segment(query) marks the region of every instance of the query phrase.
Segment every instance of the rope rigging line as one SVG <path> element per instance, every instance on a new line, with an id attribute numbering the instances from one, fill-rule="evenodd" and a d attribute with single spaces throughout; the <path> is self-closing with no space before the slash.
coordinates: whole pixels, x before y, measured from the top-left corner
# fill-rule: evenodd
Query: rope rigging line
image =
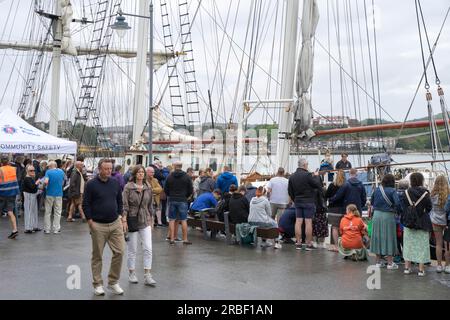
<path id="1" fill-rule="evenodd" d="M 238 97 L 242 73 L 244 73 L 243 66 L 243 62 L 245 53 L 245 49 L 247 44 L 249 31 L 250 27 L 251 17 L 252 10 L 253 12 L 254 1 L 252 0 L 250 7 L 249 16 L 247 20 L 247 26 L 245 35 L 244 46 L 244 50 L 240 50 L 242 51 L 241 60 L 237 60 L 240 61 L 240 65 L 237 84 L 236 86 L 234 100 L 233 99 L 232 110 L 230 116 L 229 123 L 232 123 L 233 119 L 233 116 L 235 113 L 238 102 Z M 237 56 L 235 52 L 230 39 L 230 48 L 232 48 L 234 54 Z M 226 30 L 223 30 L 224 34 L 226 34 Z"/>
<path id="2" fill-rule="evenodd" d="M 215 37 L 216 42 L 215 42 L 217 50 L 217 57 L 218 57 L 214 73 L 211 90 L 214 90 L 217 76 L 219 80 L 219 87 L 217 88 L 219 95 L 219 100 L 218 107 L 216 113 L 216 118 L 218 117 L 219 111 L 222 103 L 223 118 L 227 119 L 226 118 L 225 104 L 224 95 L 224 86 L 227 69 L 231 49 L 228 50 L 228 54 L 227 61 L 224 74 L 222 72 L 221 58 L 221 54 L 225 40 L 225 34 L 222 35 L 220 46 L 218 42 L 219 38 L 217 25 L 213 23 L 214 27 Z M 227 11 L 226 23 L 225 21 L 224 29 L 226 30 L 228 23 L 232 3 L 231 1 Z M 220 12 L 217 6 L 216 2 L 213 2 L 214 7 L 213 10 L 214 15 L 214 19 L 216 19 L 216 10 L 221 20 Z M 234 35 L 236 20 L 233 27 L 233 31 L 232 36 Z M 236 11 L 235 20 L 237 17 L 237 13 Z"/>
<path id="3" fill-rule="evenodd" d="M 343 65 L 342 61 L 341 42 L 341 37 L 339 16 L 339 2 L 336 1 L 336 6 L 335 11 L 333 10 L 335 22 L 338 51 L 338 65 Z M 343 70 L 341 68 L 339 72 L 340 85 L 340 89 L 342 117 L 344 117 L 345 113 L 344 94 Z M 320 46 L 320 42 L 318 42 L 319 44 Z M 345 136 L 344 139 L 345 141 Z"/>
<path id="4" fill-rule="evenodd" d="M 430 86 L 428 80 L 427 71 L 424 54 L 422 37 L 422 33 L 420 23 L 418 7 L 418 2 L 419 1 L 415 0 L 415 7 L 416 11 L 417 23 L 418 30 L 420 43 L 421 55 L 424 73 L 425 83 L 425 88 L 427 91 L 428 94 L 429 92 Z M 431 61 L 432 60 L 432 56 L 430 56 Z"/>
<path id="5" fill-rule="evenodd" d="M 329 90 L 330 106 L 331 118 L 333 119 L 334 114 L 333 111 L 333 91 L 332 76 L 331 57 L 332 56 L 328 55 L 328 63 L 329 83 Z M 330 28 L 330 0 L 327 0 L 327 40 L 328 50 L 330 53 L 331 49 L 331 45 Z M 334 137 L 332 137 L 331 140 L 331 144 L 333 147 L 334 143 Z"/>
<path id="6" fill-rule="evenodd" d="M 353 68 L 356 82 L 359 82 L 358 77 L 358 72 L 356 60 L 356 53 L 355 44 L 354 37 L 355 39 L 353 24 L 353 17 L 350 0 L 347 1 L 348 14 L 348 18 L 349 18 L 348 22 L 350 29 L 350 36 L 351 42 L 349 46 L 351 53 L 350 59 L 351 64 L 353 61 Z M 361 115 L 361 110 L 360 101 L 359 97 L 360 95 L 358 87 L 355 88 L 355 85 L 352 81 L 352 86 L 354 106 L 355 118 L 361 123 L 362 120 Z M 358 142 L 357 145 L 359 166 L 363 165 L 362 161 L 361 148 L 361 144 Z M 357 137 L 358 141 L 360 140 L 360 135 L 358 132 Z"/>
<path id="7" fill-rule="evenodd" d="M 370 93 L 365 90 L 362 86 L 353 79 L 349 73 L 339 62 L 326 48 L 320 41 L 316 36 L 316 40 L 319 45 L 319 47 L 323 49 L 331 58 L 334 63 L 342 70 L 344 74 L 348 76 L 350 80 L 351 80 L 363 91 L 365 95 L 373 101 L 375 105 L 379 106 L 384 113 L 393 121 L 395 122 L 395 120 L 384 107 L 381 106 Z"/>
<path id="8" fill-rule="evenodd" d="M 399 131 L 399 133 L 396 140 L 400 137 L 403 132 L 405 123 L 406 123 L 409 117 L 409 115 L 411 111 L 420 88 L 426 74 L 426 71 L 431 61 L 431 56 L 429 56 L 426 64 L 425 69 L 422 73 L 421 77 L 417 86 L 413 97 L 409 107 L 406 115 L 403 121 L 402 126 Z M 433 55 L 440 39 L 441 34 L 447 20 L 448 16 L 450 12 L 450 5 L 443 20 L 443 21 L 439 32 L 434 43 L 432 50 Z"/>
<path id="9" fill-rule="evenodd" d="M 203 24 L 203 20 L 202 13 L 201 11 L 199 16 L 200 18 L 200 32 L 202 39 L 202 41 L 204 45 L 202 46 L 203 50 L 204 63 L 206 71 L 206 77 L 209 90 L 211 90 L 210 75 L 207 60 L 206 43 L 205 38 L 205 34 Z M 204 122 L 207 122 L 206 118 L 207 120 L 208 113 L 206 113 Z"/>
<path id="10" fill-rule="evenodd" d="M 10 17 L 12 10 L 13 2 L 11 2 L 11 6 L 10 6 L 7 18 L 3 28 L 2 33 L 0 37 L 0 39 L 3 39 L 3 37 L 7 28 Z M 0 65 L 0 70 L 1 70 L 3 65 L 6 54 L 6 52 L 5 50 L 2 61 Z M 12 27 L 10 30 L 10 37 L 11 35 Z"/>
<path id="11" fill-rule="evenodd" d="M 14 69 L 16 69 L 16 66 L 19 55 L 17 54 L 13 63 L 7 84 L 1 99 L 0 103 L 2 103 L 7 91 L 9 86 L 11 83 L 11 79 L 14 73 Z M 26 78 L 22 74 L 21 70 L 23 61 L 28 57 L 29 59 L 30 55 L 24 55 L 23 59 L 21 59 L 20 65 L 19 69 L 16 70 L 18 75 L 21 77 L 24 82 L 27 82 Z M 30 21 L 34 22 L 36 20 L 32 19 L 33 5 L 30 5 L 27 17 L 27 21 L 25 24 L 25 31 Z M 14 27 L 14 24 L 11 25 L 10 33 L 8 37 L 8 41 L 11 39 L 12 31 Z M 6 49 L 4 54 L 2 62 L 0 66 L 0 71 L 4 63 L 4 60 L 6 56 Z M 16 7 L 16 11 L 14 15 L 14 21 L 17 14 L 20 2 L 18 2 L 18 6 Z M 30 40 L 33 34 L 33 30 L 36 28 L 31 28 L 30 36 Z M 31 57 L 34 57 L 35 53 L 36 52 L 32 52 Z M 15 87 L 14 98 L 18 86 Z M 27 64 L 31 70 L 31 63 Z M 8 19 L 9 21 L 10 12 L 8 15 Z M 25 32 L 21 33 L 25 36 Z M 6 31 L 6 24 L 4 29 Z"/>
<path id="12" fill-rule="evenodd" d="M 256 59 L 256 52 L 258 43 L 260 26 L 261 13 L 262 7 L 262 3 L 260 0 L 256 0 L 259 4 L 258 9 L 254 11 L 251 39 L 249 51 L 250 53 L 248 62 L 247 77 L 248 77 L 245 88 L 245 92 L 244 96 L 249 100 L 251 99 L 251 91 L 248 90 L 248 83 L 253 83 L 254 70 Z M 247 127 L 247 122 L 246 125 Z"/>
<path id="13" fill-rule="evenodd" d="M 444 125 L 446 133 L 447 140 L 450 149 L 450 129 L 448 121 L 449 119 L 443 90 L 440 85 L 440 80 L 438 75 L 434 57 L 430 43 L 427 29 L 420 1 L 417 0 L 417 3 L 420 14 L 421 20 L 423 26 L 426 39 L 428 48 L 435 77 L 435 82 L 438 87 L 438 92 L 443 120 L 444 118 Z M 443 152 L 443 150 L 439 135 L 437 135 L 440 148 L 441 152 Z"/>
<path id="14" fill-rule="evenodd" d="M 273 34 L 272 43 L 272 48 L 270 58 L 269 73 L 272 73 L 273 65 L 273 60 L 275 48 L 276 31 L 277 27 L 279 10 L 279 0 L 277 0 L 275 5 L 277 9 L 275 13 L 275 17 Z M 273 123 L 275 123 L 275 117 L 274 117 L 270 114 L 269 110 L 265 105 L 264 108 L 265 112 L 263 118 L 263 123 L 267 123 L 268 118 L 269 116 Z M 270 99 L 271 85 L 271 79 L 269 76 L 267 80 L 266 99 Z M 272 21 L 272 19 L 269 20 Z"/>
<path id="15" fill-rule="evenodd" d="M 374 75 L 373 68 L 372 55 L 370 43 L 369 28 L 369 26 L 367 8 L 366 0 L 364 0 L 364 14 L 365 20 L 366 34 L 367 44 L 369 59 L 370 72 L 371 86 L 373 98 L 374 105 L 375 123 L 377 125 L 379 124 L 377 110 L 377 105 L 375 102 L 375 92 Z M 381 131 L 377 130 L 377 139 L 380 140 L 380 132 Z M 379 117 L 381 121 L 381 113 Z"/>
<path id="16" fill-rule="evenodd" d="M 240 46 L 239 45 L 223 28 L 223 26 L 222 26 L 215 21 L 211 14 L 205 9 L 206 14 L 211 18 L 212 18 L 214 22 L 219 28 L 224 33 L 231 43 L 233 43 L 247 58 L 249 54 Z M 263 72 L 268 76 L 272 77 L 273 80 L 276 81 L 277 85 L 281 83 L 276 79 L 271 76 L 267 71 L 256 62 L 255 61 L 255 66 L 256 66 Z M 202 4 L 202 8 L 204 8 L 203 6 Z"/>
<path id="17" fill-rule="evenodd" d="M 347 31 L 347 36 L 348 56 L 350 68 L 350 73 L 357 83 L 358 81 L 358 77 L 355 63 L 354 54 L 355 50 L 354 49 L 354 41 L 353 26 L 351 24 L 352 19 L 350 5 L 348 0 L 344 4 L 344 9 L 346 20 L 345 18 L 345 23 Z M 357 100 L 355 86 L 354 82 L 351 83 L 352 91 L 354 117 L 359 120 L 357 109 Z"/>
<path id="18" fill-rule="evenodd" d="M 431 60 L 435 76 L 435 81 L 436 85 L 440 86 L 440 81 L 438 76 L 435 63 L 433 54 L 432 52 L 430 43 L 427 29 L 423 14 L 422 8 L 420 2 L 420 0 L 417 0 L 417 2 L 421 18 L 424 30 L 425 36 L 427 43 L 428 48 L 430 55 Z M 423 54 L 422 57 L 424 56 Z"/>
<path id="19" fill-rule="evenodd" d="M 438 84 L 439 82 L 435 67 L 432 50 L 429 45 L 429 41 L 428 36 L 426 30 L 426 26 L 421 9 L 419 0 L 416 0 L 415 3 L 416 14 L 418 30 L 420 41 L 420 45 L 422 61 L 425 77 L 425 82 L 426 96 L 428 116 L 429 121 L 430 133 L 430 137 L 432 152 L 432 156 L 433 160 L 437 160 L 437 154 L 439 153 L 443 154 L 442 146 L 439 135 L 437 133 L 437 127 L 436 122 L 431 103 L 432 99 L 432 95 L 429 91 L 430 86 L 428 82 L 427 73 L 427 67 L 425 61 L 424 47 L 423 45 L 421 27 L 421 20 L 419 16 L 419 11 L 421 15 L 424 31 L 427 38 L 428 47 L 430 50 L 430 57 L 432 62 Z"/>
<path id="20" fill-rule="evenodd" d="M 229 94 L 224 85 L 228 69 L 228 66 L 230 59 L 232 47 L 230 46 L 227 51 L 227 58 L 225 66 L 225 71 L 221 80 L 221 89 L 219 89 L 219 96 L 218 101 L 219 99 L 218 107 L 215 112 L 217 116 L 212 115 L 212 120 L 216 119 L 220 111 L 221 105 L 222 102 L 223 117 L 226 123 L 226 115 L 224 95 L 225 91 Z M 238 14 L 241 2 L 240 0 L 238 2 L 235 14 L 232 33 L 232 37 L 234 37 L 237 23 Z M 210 88 L 211 91 L 213 91 L 215 86 L 215 81 L 218 71 L 219 63 L 217 62 L 216 67 L 214 74 L 213 84 Z M 231 10 L 231 6 L 232 2 L 231 1 L 228 9 L 226 22 L 225 29 L 228 24 L 228 20 L 229 14 Z M 222 34 L 221 48 L 225 39 L 225 34 Z M 208 116 L 208 112 L 205 115 L 205 123 Z M 215 31 L 217 34 L 217 25 L 213 25 L 215 26 Z M 211 109 L 209 112 L 214 112 Z M 208 81 L 209 84 L 209 78 Z"/>
<path id="21" fill-rule="evenodd" d="M 356 6 L 357 17 L 358 25 L 358 29 L 360 44 L 360 52 L 362 68 L 363 76 L 363 80 L 365 90 L 367 90 L 367 78 L 365 65 L 364 60 L 363 46 L 362 39 L 363 39 L 361 29 L 361 22 L 359 10 L 359 6 L 357 4 Z M 368 97 L 369 96 L 365 95 L 366 105 L 367 116 L 368 120 L 370 118 L 369 101 Z"/>
<path id="22" fill-rule="evenodd" d="M 375 9 L 374 0 L 372 0 L 372 11 L 373 29 L 374 49 L 375 61 L 376 79 L 377 87 L 378 103 L 381 104 L 380 82 L 379 74 L 378 53 L 378 49 L 376 31 L 376 22 Z M 387 151 L 384 144 L 383 131 L 379 131 L 380 136 L 380 140 L 383 151 Z M 380 124 L 382 124 L 381 111 L 379 108 Z"/>

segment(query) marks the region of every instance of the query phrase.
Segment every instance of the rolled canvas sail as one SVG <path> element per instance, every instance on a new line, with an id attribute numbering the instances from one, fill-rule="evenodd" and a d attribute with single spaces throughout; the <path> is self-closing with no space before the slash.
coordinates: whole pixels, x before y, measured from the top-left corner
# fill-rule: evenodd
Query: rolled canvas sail
<path id="1" fill-rule="evenodd" d="M 312 119 L 312 107 L 308 92 L 312 82 L 313 72 L 313 53 L 312 38 L 314 37 L 319 18 L 319 14 L 316 0 L 305 0 L 303 6 L 302 21 L 301 25 L 302 35 L 302 45 L 298 61 L 295 90 L 297 98 L 294 104 L 295 121 L 294 132 L 297 136 L 299 133 L 301 137 L 307 136 L 306 131 L 310 128 Z"/>

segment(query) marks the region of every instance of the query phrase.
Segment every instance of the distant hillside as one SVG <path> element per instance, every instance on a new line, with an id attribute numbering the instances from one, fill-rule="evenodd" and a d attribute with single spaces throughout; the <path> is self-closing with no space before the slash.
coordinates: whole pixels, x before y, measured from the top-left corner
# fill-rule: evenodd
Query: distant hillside
<path id="1" fill-rule="evenodd" d="M 397 142 L 397 147 L 406 150 L 412 150 L 416 151 L 431 150 L 431 145 L 430 136 L 426 135 L 414 136 L 415 134 L 419 134 L 424 133 L 430 131 L 426 128 L 419 128 L 415 129 L 405 129 L 401 132 L 401 136 L 406 136 L 413 135 L 408 138 L 400 138 Z M 400 130 L 386 130 L 384 131 L 380 131 L 379 133 L 382 137 L 391 138 L 398 138 Z M 378 132 L 365 132 L 357 134 L 347 135 L 347 137 L 353 137 L 364 138 L 377 137 Z M 439 132 L 439 136 L 443 148 L 448 148 L 448 143 L 447 138 L 445 132 Z M 365 119 L 361 121 L 361 126 L 371 125 L 376 125 L 375 119 Z M 429 117 L 423 117 L 421 118 L 409 119 L 408 122 L 415 121 L 427 121 Z M 442 119 L 443 117 L 442 113 L 435 115 L 435 119 Z M 392 123 L 394 122 L 383 119 L 381 123 Z M 332 138 L 326 138 L 324 139 L 321 137 L 322 142 Z M 380 121 L 377 123 L 380 124 Z"/>

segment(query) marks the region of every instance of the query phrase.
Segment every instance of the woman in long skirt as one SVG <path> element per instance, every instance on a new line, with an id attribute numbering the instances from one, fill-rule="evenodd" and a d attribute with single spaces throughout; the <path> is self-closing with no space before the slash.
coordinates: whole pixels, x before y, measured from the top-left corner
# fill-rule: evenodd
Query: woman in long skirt
<path id="1" fill-rule="evenodd" d="M 397 239 L 395 215 L 396 213 L 401 211 L 401 204 L 397 193 L 395 189 L 395 179 L 393 175 L 387 173 L 384 177 L 380 186 L 373 192 L 371 199 L 371 205 L 373 206 L 374 212 L 372 220 L 372 232 L 370 244 L 370 251 L 376 255 L 376 264 L 379 268 L 385 266 L 380 257 L 385 255 L 388 261 L 387 269 L 392 270 L 398 269 L 398 265 L 393 262 L 393 257 L 397 252 Z"/>
<path id="2" fill-rule="evenodd" d="M 405 262 L 405 267 L 404 274 L 412 274 L 411 261 L 419 264 L 418 276 L 425 276 L 425 263 L 430 262 L 429 236 L 432 229 L 432 224 L 429 214 L 432 208 L 432 202 L 429 192 L 423 186 L 424 178 L 421 173 L 413 173 L 410 177 L 410 183 L 411 187 L 405 192 L 405 199 L 403 199 L 404 207 L 408 207 L 414 204 L 417 212 L 421 214 L 420 217 L 418 229 L 404 228 L 403 243 L 403 255 Z"/>
<path id="3" fill-rule="evenodd" d="M 316 196 L 316 211 L 312 221 L 313 227 L 313 236 L 317 244 L 317 247 L 321 248 L 325 248 L 325 238 L 329 236 L 328 222 L 325 203 L 325 196 L 323 190 L 318 190 Z"/>
<path id="4" fill-rule="evenodd" d="M 40 183 L 35 181 L 35 169 L 33 165 L 27 165 L 26 170 L 26 176 L 23 182 L 24 206 L 24 215 L 25 229 L 25 233 L 29 234 L 38 231 L 42 231 L 38 227 L 38 203 L 37 199 L 38 185 Z"/>

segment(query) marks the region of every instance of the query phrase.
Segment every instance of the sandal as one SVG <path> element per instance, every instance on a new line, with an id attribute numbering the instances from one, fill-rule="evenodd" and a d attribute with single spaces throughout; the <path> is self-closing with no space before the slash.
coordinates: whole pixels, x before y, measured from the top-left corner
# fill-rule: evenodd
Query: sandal
<path id="1" fill-rule="evenodd" d="M 192 242 L 190 241 L 183 241 L 183 244 L 186 245 L 192 245 Z"/>

